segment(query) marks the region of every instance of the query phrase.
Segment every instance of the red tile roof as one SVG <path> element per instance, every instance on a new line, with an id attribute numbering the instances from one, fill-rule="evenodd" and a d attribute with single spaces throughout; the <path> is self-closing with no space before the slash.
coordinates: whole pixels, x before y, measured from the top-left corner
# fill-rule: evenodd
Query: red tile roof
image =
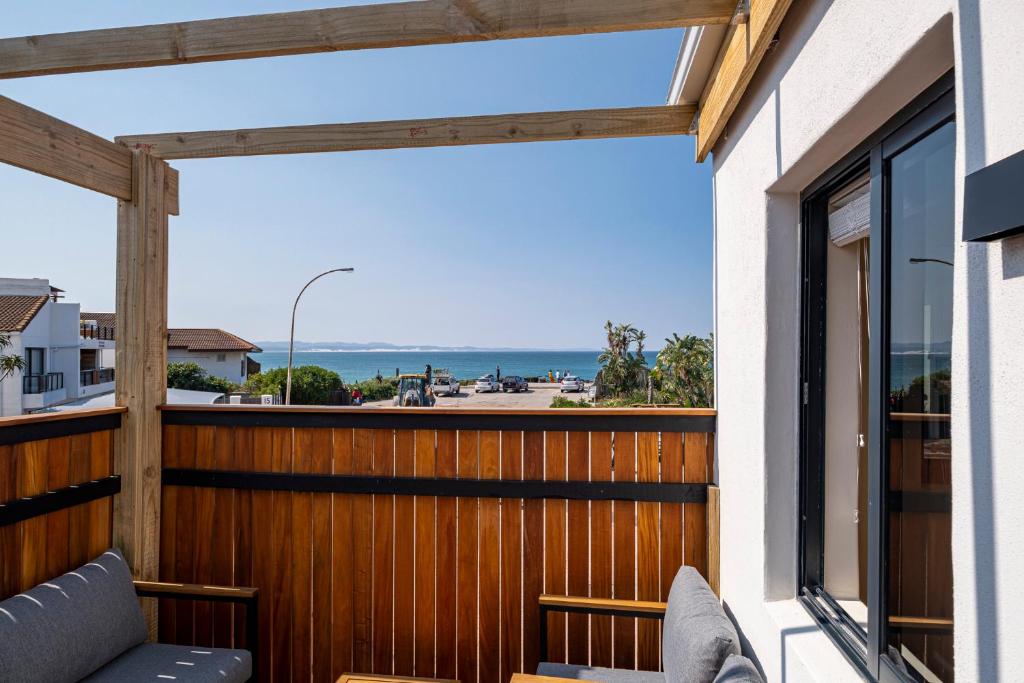
<path id="1" fill-rule="evenodd" d="M 0 299 L 0 332 L 22 332 L 50 298 L 44 295 L 38 296 L 2 295 Z"/>
<path id="2" fill-rule="evenodd" d="M 190 351 L 231 351 L 260 352 L 261 350 L 253 344 L 241 338 L 220 329 L 206 328 L 170 328 L 168 332 L 168 348 L 184 348 Z"/>
<path id="3" fill-rule="evenodd" d="M 261 352 L 260 348 L 249 342 L 237 336 L 220 329 L 212 328 L 169 328 L 168 333 L 168 348 L 185 349 L 192 352 L 201 351 L 213 351 L 224 352 L 228 351 Z M 101 326 L 114 328 L 116 320 L 115 313 L 82 312 L 81 320 L 95 320 Z"/>

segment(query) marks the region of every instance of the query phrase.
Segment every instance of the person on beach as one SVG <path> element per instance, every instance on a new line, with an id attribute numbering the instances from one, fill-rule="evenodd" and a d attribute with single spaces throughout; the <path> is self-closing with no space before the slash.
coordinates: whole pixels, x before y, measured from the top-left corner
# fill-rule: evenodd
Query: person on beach
<path id="1" fill-rule="evenodd" d="M 360 389 L 356 388 L 352 391 L 352 397 L 353 405 L 357 406 L 361 406 L 363 402 L 363 395 Z"/>

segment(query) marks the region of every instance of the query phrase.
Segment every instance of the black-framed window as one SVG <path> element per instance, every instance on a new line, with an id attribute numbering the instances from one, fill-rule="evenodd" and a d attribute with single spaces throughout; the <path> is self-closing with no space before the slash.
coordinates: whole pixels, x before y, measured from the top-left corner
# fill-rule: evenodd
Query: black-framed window
<path id="1" fill-rule="evenodd" d="M 42 375 L 46 373 L 45 364 L 45 348 L 40 348 L 29 347 L 25 349 L 25 375 Z"/>
<path id="2" fill-rule="evenodd" d="M 953 296 L 955 127 L 952 73 L 948 74 L 802 194 L 802 373 L 799 595 L 804 605 L 867 679 L 953 681 L 952 572 L 950 514 L 950 366 Z"/>

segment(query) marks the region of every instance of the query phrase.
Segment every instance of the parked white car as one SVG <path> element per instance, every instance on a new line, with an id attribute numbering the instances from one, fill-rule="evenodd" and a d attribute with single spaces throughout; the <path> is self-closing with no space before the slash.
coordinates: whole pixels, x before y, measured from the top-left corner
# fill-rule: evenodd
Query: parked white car
<path id="1" fill-rule="evenodd" d="M 432 381 L 432 389 L 435 396 L 456 396 L 460 391 L 460 385 L 457 379 L 451 376 L 435 376 Z"/>
<path id="2" fill-rule="evenodd" d="M 487 375 L 477 379 L 474 386 L 475 393 L 486 392 L 484 393 L 498 392 L 501 390 L 501 386 L 499 382 L 495 380 L 494 375 Z"/>
<path id="3" fill-rule="evenodd" d="M 581 392 L 585 390 L 585 382 L 576 376 L 568 375 L 563 377 L 560 383 L 560 393 L 577 392 Z"/>

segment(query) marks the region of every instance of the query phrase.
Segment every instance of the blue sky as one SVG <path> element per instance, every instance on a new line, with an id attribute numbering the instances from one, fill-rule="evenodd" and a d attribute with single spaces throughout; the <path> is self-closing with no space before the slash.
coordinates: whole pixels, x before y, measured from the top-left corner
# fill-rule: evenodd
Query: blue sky
<path id="1" fill-rule="evenodd" d="M 292 299 L 308 278 L 330 267 L 355 266 L 357 273 L 324 278 L 308 291 L 300 307 L 296 337 L 304 340 L 554 348 L 599 348 L 605 319 L 632 322 L 657 341 L 673 332 L 706 334 L 711 328 L 711 166 L 694 164 L 692 137 L 675 137 L 185 161 L 172 162 L 181 172 L 181 216 L 170 220 L 169 324 L 221 327 L 253 340 L 287 339 Z M 109 138 L 124 134 L 663 104 L 682 30 L 661 31 L 325 54 L 0 81 L 0 93 Z M 0 277 L 48 277 L 88 310 L 113 310 L 116 201 L 0 164 Z M 336 0 L 180 0 L 174 3 L 55 0 L 42 3 L 6 3 L 0 37 L 353 4 Z"/>

